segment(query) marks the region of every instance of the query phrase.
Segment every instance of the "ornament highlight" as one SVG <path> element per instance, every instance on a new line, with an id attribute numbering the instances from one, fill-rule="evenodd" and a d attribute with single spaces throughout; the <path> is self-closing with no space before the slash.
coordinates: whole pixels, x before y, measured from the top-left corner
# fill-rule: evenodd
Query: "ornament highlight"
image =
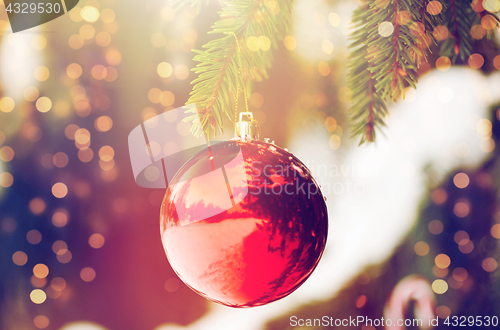
<path id="1" fill-rule="evenodd" d="M 293 155 L 273 144 L 249 139 L 242 139 L 215 144 L 201 151 L 184 165 L 170 181 L 162 203 L 160 225 L 162 242 L 168 259 L 173 269 L 184 282 L 196 292 L 214 302 L 233 307 L 249 307 L 263 305 L 285 297 L 298 288 L 311 274 L 319 262 L 326 243 L 328 226 L 326 203 L 318 185 L 305 165 Z"/>

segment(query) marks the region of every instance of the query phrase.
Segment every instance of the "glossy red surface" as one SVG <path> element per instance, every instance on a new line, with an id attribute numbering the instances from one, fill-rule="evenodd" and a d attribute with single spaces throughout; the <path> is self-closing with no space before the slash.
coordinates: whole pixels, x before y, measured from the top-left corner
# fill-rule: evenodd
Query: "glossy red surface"
<path id="1" fill-rule="evenodd" d="M 182 280 L 195 291 L 213 301 L 232 307 L 248 307 L 262 305 L 283 298 L 299 287 L 310 275 L 318 263 L 326 243 L 327 231 L 327 212 L 324 198 L 307 168 L 293 155 L 274 145 L 258 141 L 244 142 L 238 141 L 217 144 L 195 156 L 182 167 L 171 181 L 162 204 L 160 225 L 162 241 L 170 264 Z"/>

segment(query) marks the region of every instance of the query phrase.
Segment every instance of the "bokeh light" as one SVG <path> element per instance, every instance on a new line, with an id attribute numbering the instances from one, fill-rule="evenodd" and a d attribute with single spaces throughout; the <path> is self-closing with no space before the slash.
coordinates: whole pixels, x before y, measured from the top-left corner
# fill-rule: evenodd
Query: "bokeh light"
<path id="1" fill-rule="evenodd" d="M 28 231 L 26 235 L 26 238 L 29 243 L 33 245 L 39 244 L 42 240 L 42 236 L 40 232 L 38 230 L 34 229 L 29 231 Z"/>
<path id="2" fill-rule="evenodd" d="M 420 241 L 414 245 L 414 250 L 416 254 L 420 256 L 424 256 L 428 254 L 430 249 L 429 246 L 426 242 Z"/>
<path id="3" fill-rule="evenodd" d="M 448 286 L 447 282 L 441 279 L 436 279 L 432 284 L 432 290 L 437 294 L 443 294 L 448 290 Z"/>
<path id="4" fill-rule="evenodd" d="M 39 329 L 44 329 L 48 327 L 50 323 L 49 319 L 46 316 L 42 315 L 37 315 L 33 320 L 33 324 Z"/>
<path id="5" fill-rule="evenodd" d="M 456 187 L 461 189 L 466 188 L 469 184 L 470 181 L 468 175 L 464 173 L 459 173 L 454 176 L 453 181 Z"/>
<path id="6" fill-rule="evenodd" d="M 22 266 L 26 264 L 28 260 L 28 256 L 22 251 L 17 251 L 12 255 L 12 259 L 15 265 L 16 264 L 18 266 Z"/>
<path id="7" fill-rule="evenodd" d="M 82 280 L 86 282 L 90 282 L 94 280 L 96 276 L 96 273 L 93 268 L 89 267 L 84 267 L 80 272 L 80 276 Z"/>
<path id="8" fill-rule="evenodd" d="M 33 274 L 38 278 L 45 278 L 48 276 L 49 272 L 49 268 L 44 264 L 38 263 L 40 264 L 35 265 L 33 269 Z"/>
<path id="9" fill-rule="evenodd" d="M 43 290 L 39 289 L 35 289 L 31 291 L 30 296 L 31 301 L 36 304 L 41 304 L 45 301 L 47 297 L 45 292 Z"/>

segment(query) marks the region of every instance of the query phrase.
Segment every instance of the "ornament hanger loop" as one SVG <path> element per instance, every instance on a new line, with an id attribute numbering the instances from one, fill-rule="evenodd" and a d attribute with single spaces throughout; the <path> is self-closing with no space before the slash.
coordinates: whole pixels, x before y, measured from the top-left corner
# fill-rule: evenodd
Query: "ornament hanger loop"
<path id="1" fill-rule="evenodd" d="M 251 122 L 253 126 L 257 125 L 257 131 L 260 132 L 257 121 L 253 119 L 253 115 L 249 109 L 248 105 L 247 92 L 246 87 L 244 81 L 241 82 L 242 87 L 245 101 L 246 112 L 240 113 L 239 120 L 237 122 L 238 116 L 238 100 L 240 92 L 240 83 L 242 67 L 240 53 L 241 55 L 241 50 L 240 46 L 239 41 L 235 33 L 231 31 L 228 33 L 233 35 L 235 39 L 237 47 L 238 76 L 237 83 L 237 91 L 235 103 L 235 116 L 234 120 L 235 124 L 235 136 L 242 138 L 242 136 L 246 136 L 246 134 L 242 135 L 238 127 L 244 126 L 244 124 L 239 125 L 242 121 L 242 114 L 250 114 Z M 258 139 L 260 134 L 253 134 L 251 135 L 257 137 L 252 139 Z M 254 129 L 251 130 L 254 131 Z"/>

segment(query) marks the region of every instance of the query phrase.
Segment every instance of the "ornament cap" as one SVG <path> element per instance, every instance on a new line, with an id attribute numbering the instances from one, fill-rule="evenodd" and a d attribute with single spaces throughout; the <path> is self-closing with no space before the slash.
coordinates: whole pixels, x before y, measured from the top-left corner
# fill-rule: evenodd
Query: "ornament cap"
<path id="1" fill-rule="evenodd" d="M 253 112 L 240 112 L 239 115 L 239 120 L 236 124 L 235 129 L 235 133 L 236 137 L 243 141 L 254 140 L 259 140 L 260 130 L 259 124 L 253 117 Z M 244 116 L 246 116 L 246 120 L 243 119 Z"/>

